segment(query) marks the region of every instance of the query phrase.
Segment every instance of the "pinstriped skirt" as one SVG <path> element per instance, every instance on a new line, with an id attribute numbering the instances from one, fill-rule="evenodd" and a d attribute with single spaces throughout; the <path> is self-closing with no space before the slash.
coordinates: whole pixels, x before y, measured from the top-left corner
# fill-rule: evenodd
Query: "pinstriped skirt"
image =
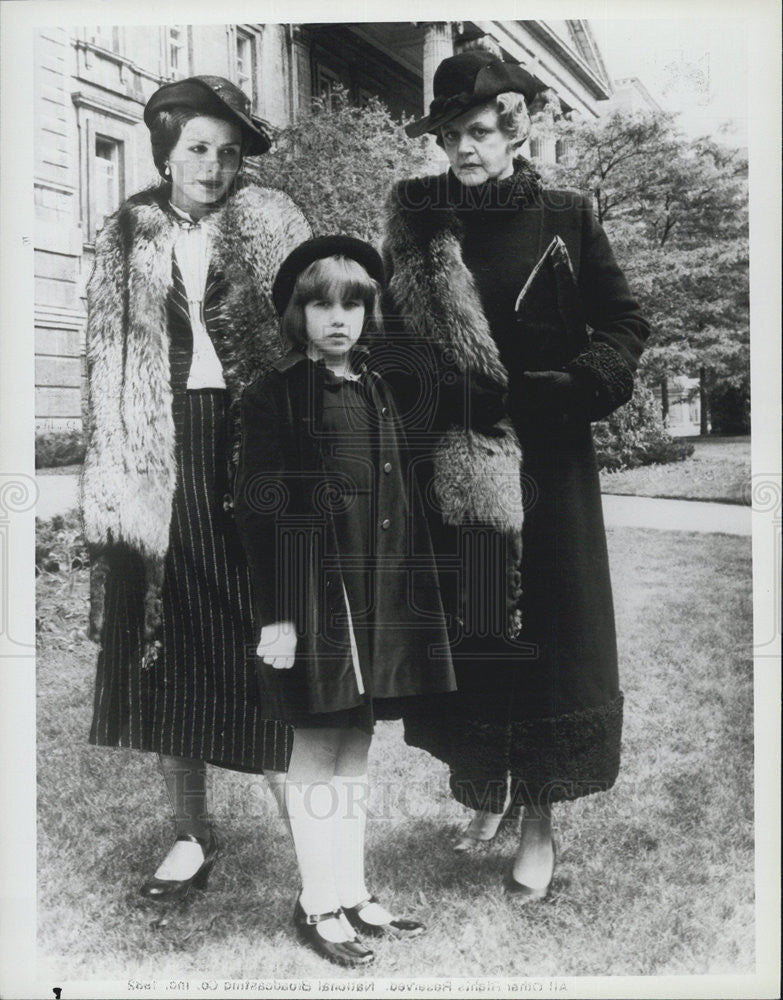
<path id="1" fill-rule="evenodd" d="M 286 770 L 292 742 L 292 730 L 282 722 L 266 719 L 255 671 L 255 651 L 249 574 L 232 518 L 224 511 L 223 500 L 228 488 L 226 469 L 226 393 L 222 390 L 197 390 L 175 395 L 175 421 L 178 433 L 178 480 L 173 502 L 169 551 L 166 556 L 162 600 L 162 647 L 156 665 L 144 671 L 139 664 L 143 626 L 144 567 L 137 552 L 119 545 L 111 554 L 106 586 L 104 634 L 98 662 L 90 743 L 196 758 L 229 768 L 260 772 L 265 769 Z"/>

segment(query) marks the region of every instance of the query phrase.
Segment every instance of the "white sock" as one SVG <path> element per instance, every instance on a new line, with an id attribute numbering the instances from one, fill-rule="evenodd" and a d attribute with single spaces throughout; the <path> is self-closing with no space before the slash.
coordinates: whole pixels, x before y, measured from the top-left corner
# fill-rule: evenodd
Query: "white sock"
<path id="1" fill-rule="evenodd" d="M 353 906 L 370 896 L 365 883 L 365 834 L 368 803 L 368 778 L 366 773 L 358 776 L 348 776 L 336 775 L 333 780 L 337 802 L 337 832 L 335 848 L 335 867 L 340 904 L 344 906 Z"/>
<path id="2" fill-rule="evenodd" d="M 359 776 L 336 776 L 333 780 L 337 794 L 338 814 L 335 865 L 339 898 L 342 906 L 353 906 L 371 896 L 365 882 L 365 838 L 369 792 L 367 773 Z M 385 924 L 394 918 L 381 904 L 373 903 L 361 909 L 361 918 L 369 924 Z"/>
<path id="3" fill-rule="evenodd" d="M 335 910 L 340 906 L 334 865 L 337 798 L 332 782 L 296 782 L 289 779 L 285 785 L 286 809 L 302 882 L 301 904 L 308 914 L 319 914 Z"/>

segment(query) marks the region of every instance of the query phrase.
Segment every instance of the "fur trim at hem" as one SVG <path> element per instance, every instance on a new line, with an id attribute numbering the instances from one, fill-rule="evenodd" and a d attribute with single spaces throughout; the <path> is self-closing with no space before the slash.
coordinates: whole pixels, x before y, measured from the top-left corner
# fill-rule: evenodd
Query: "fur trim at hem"
<path id="1" fill-rule="evenodd" d="M 619 774 L 624 697 L 621 692 L 614 700 L 601 706 L 546 719 L 537 719 L 507 724 L 455 718 L 430 718 L 413 715 L 405 718 L 405 742 L 426 751 L 449 765 L 451 771 L 450 786 L 456 800 L 469 808 L 503 812 L 506 777 L 510 772 L 514 805 L 539 805 L 567 801 L 611 788 Z"/>

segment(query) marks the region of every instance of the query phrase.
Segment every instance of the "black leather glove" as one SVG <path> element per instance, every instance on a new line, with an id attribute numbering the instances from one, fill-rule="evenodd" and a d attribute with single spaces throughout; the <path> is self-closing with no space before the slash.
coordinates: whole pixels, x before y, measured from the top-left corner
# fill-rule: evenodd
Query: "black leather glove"
<path id="1" fill-rule="evenodd" d="M 581 379 L 570 373 L 559 371 L 544 371 L 540 372 L 524 372 L 521 383 L 515 391 L 517 410 L 525 416 L 536 415 L 547 417 L 561 417 L 586 413 L 593 390 L 586 379 Z"/>
<path id="2" fill-rule="evenodd" d="M 441 381 L 439 386 L 440 400 L 439 413 L 441 426 L 454 424 L 491 434 L 495 425 L 507 415 L 507 394 L 495 384 L 478 378 L 450 372 Z"/>

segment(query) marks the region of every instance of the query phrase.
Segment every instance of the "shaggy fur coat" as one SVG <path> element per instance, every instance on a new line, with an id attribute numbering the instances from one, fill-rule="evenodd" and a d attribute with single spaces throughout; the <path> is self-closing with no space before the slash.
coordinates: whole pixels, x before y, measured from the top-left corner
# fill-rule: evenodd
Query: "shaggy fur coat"
<path id="1" fill-rule="evenodd" d="M 170 379 L 167 305 L 173 282 L 172 259 L 177 224 L 167 206 L 169 190 L 165 185 L 133 196 L 106 222 L 96 241 L 95 265 L 87 288 L 88 310 L 87 337 L 88 391 L 87 451 L 80 488 L 85 537 L 96 550 L 120 541 L 139 551 L 147 563 L 149 583 L 155 578 L 159 589 L 162 562 L 168 548 L 171 511 L 176 479 L 175 433 Z M 219 279 L 222 298 L 220 332 L 210 331 L 223 368 L 233 414 L 237 414 L 240 391 L 282 354 L 270 288 L 281 262 L 293 248 L 311 235 L 307 221 L 288 196 L 277 190 L 247 184 L 234 193 L 211 219 L 214 233 L 210 275 Z"/>

